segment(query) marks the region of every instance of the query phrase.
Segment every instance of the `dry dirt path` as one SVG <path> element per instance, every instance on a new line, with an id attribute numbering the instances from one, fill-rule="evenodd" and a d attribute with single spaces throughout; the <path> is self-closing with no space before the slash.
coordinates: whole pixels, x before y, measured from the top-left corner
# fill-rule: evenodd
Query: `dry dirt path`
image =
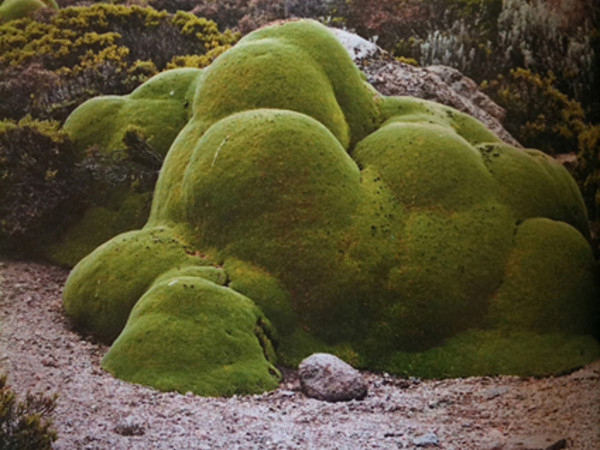
<path id="1" fill-rule="evenodd" d="M 240 448 L 322 449 L 415 448 L 466 449 L 600 449 L 600 360 L 568 376 L 540 379 L 522 379 L 514 377 L 484 377 L 421 382 L 365 373 L 370 392 L 363 401 L 331 404 L 307 398 L 301 393 L 294 371 L 286 371 L 286 378 L 278 390 L 264 395 L 226 399 L 164 393 L 116 380 L 100 368 L 99 362 L 107 347 L 84 340 L 70 329 L 61 308 L 61 291 L 68 272 L 62 269 L 35 263 L 0 260 L 0 371 L 8 372 L 10 384 L 20 393 L 26 390 L 60 394 L 53 420 L 60 439 L 54 444 L 57 449 L 181 449 Z"/>

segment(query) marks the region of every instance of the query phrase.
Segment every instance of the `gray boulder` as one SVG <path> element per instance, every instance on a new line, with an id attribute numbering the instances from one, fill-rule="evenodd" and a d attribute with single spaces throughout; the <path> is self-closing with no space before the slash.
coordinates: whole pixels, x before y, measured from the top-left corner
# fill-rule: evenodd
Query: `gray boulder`
<path id="1" fill-rule="evenodd" d="M 335 356 L 330 354 L 321 353 L 317 353 L 310 356 L 301 362 L 299 366 L 299 377 L 302 391 L 306 396 L 322 400 L 331 402 L 355 400 L 359 400 L 365 397 L 367 393 L 367 385 L 361 374 L 351 366 Z"/>
<path id="2" fill-rule="evenodd" d="M 454 108 L 475 117 L 505 142 L 520 147 L 519 143 L 502 125 L 505 113 L 504 109 L 495 103 L 481 91 L 475 82 L 458 71 L 452 68 L 444 66 L 416 67 L 397 61 L 374 43 L 364 39 L 357 35 L 340 29 L 330 28 L 332 32 L 344 46 L 357 65 L 365 74 L 369 82 L 383 95 L 410 96 L 434 101 Z"/>

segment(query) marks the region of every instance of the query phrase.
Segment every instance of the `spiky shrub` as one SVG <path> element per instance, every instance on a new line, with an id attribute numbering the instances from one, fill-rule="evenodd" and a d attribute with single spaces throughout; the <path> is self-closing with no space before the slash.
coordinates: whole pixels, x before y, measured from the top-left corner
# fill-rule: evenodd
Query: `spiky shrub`
<path id="1" fill-rule="evenodd" d="M 428 33 L 424 39 L 420 40 L 416 55 L 419 59 L 420 65 L 424 66 L 440 64 L 453 67 L 472 76 L 479 67 L 485 67 L 488 63 L 491 51 L 489 42 L 484 41 L 472 25 L 463 20 L 457 20 L 447 32 L 436 30 Z"/>
<path id="2" fill-rule="evenodd" d="M 98 4 L 88 7 L 65 8 L 54 14 L 39 20 L 21 19 L 0 25 L 0 96 L 8 101 L 0 103 L 0 117 L 18 119 L 26 114 L 39 118 L 50 118 L 62 120 L 77 106 L 85 100 L 99 94 L 125 94 L 164 68 L 175 58 L 190 55 L 208 55 L 203 63 L 207 64 L 219 54 L 217 48 L 229 46 L 237 38 L 230 33 L 221 34 L 214 23 L 183 12 L 173 15 L 150 8 Z"/>
<path id="3" fill-rule="evenodd" d="M 556 75 L 557 89 L 585 104 L 592 98 L 599 81 L 598 56 L 594 50 L 592 34 L 593 25 L 588 19 L 578 26 L 565 27 L 562 16 L 546 2 L 542 0 L 532 0 L 527 2 L 516 0 L 505 0 L 497 21 L 498 33 L 494 51 L 495 58 L 493 62 L 497 67 L 497 72 L 504 73 L 510 68 L 523 67 L 539 74 L 544 74 L 549 71 Z M 581 1 L 572 0 L 562 5 L 566 9 L 570 8 L 568 4 L 580 4 Z"/>
<path id="4" fill-rule="evenodd" d="M 170 148 L 156 186 L 151 214 L 145 228 L 115 237 L 84 258 L 73 270 L 64 289 L 63 306 L 76 325 L 112 344 L 102 365 L 117 377 L 163 389 L 212 395 L 260 392 L 277 386 L 276 359 L 291 366 L 315 350 L 333 351 L 363 367 L 397 373 L 438 377 L 504 373 L 538 375 L 564 371 L 600 357 L 600 346 L 590 334 L 597 331 L 600 308 L 584 203 L 572 178 L 561 165 L 540 151 L 518 149 L 502 143 L 478 121 L 445 106 L 412 98 L 389 98 L 378 95 L 364 80 L 341 45 L 327 29 L 309 20 L 262 28 L 247 36 L 207 68 L 195 87 L 192 116 Z"/>
<path id="5" fill-rule="evenodd" d="M 441 63 L 455 67 L 479 82 L 496 78 L 498 74 L 507 75 L 511 69 L 524 68 L 543 77 L 549 71 L 553 72 L 557 89 L 582 104 L 587 114 L 597 116 L 598 106 L 595 97 L 600 79 L 600 71 L 598 61 L 599 40 L 596 22 L 599 13 L 584 0 L 572 0 L 568 2 L 548 2 L 541 0 L 522 1 L 514 0 L 477 2 L 468 0 L 435 0 L 431 2 L 397 2 L 381 0 L 358 10 L 368 14 L 370 8 L 381 14 L 382 23 L 398 20 L 417 8 L 419 19 L 402 26 L 392 27 L 392 39 L 379 37 L 378 42 L 391 49 L 399 56 L 412 57 L 424 65 Z M 396 8 L 396 14 L 384 14 L 385 8 Z M 377 34 L 375 26 L 373 30 L 363 30 L 368 35 Z M 568 10 L 579 10 L 578 16 L 569 15 Z M 354 0 L 359 6 L 367 2 Z M 363 20 L 363 24 L 370 24 L 368 20 Z"/>
<path id="6" fill-rule="evenodd" d="M 52 428 L 52 422 L 49 417 L 55 409 L 57 396 L 49 397 L 39 394 L 35 395 L 27 393 L 24 401 L 18 401 L 15 393 L 7 384 L 4 374 L 0 379 L 0 448 L 7 450 L 51 450 L 53 442 L 57 439 L 56 433 Z"/>
<path id="7" fill-rule="evenodd" d="M 456 22 L 463 22 L 463 27 L 468 23 L 470 34 L 465 41 L 460 40 L 452 53 L 458 50 L 459 46 L 472 45 L 474 41 L 485 43 L 493 32 L 495 19 L 501 0 L 472 1 L 468 0 L 434 0 L 425 2 L 418 0 L 378 0 L 374 1 L 362 0 L 348 0 L 348 8 L 347 25 L 357 30 L 359 34 L 368 38 L 377 39 L 377 43 L 387 50 L 394 51 L 400 56 L 411 57 L 417 60 L 428 57 L 420 54 L 420 44 L 432 40 L 432 34 L 436 32 L 456 42 Z"/>

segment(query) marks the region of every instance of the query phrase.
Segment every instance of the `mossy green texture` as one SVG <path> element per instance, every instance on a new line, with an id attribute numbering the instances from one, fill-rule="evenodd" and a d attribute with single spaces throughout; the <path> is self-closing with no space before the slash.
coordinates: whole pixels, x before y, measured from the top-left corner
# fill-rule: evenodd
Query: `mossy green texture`
<path id="1" fill-rule="evenodd" d="M 190 391 L 216 396 L 259 393 L 276 388 L 280 377 L 279 373 L 272 363 L 273 353 L 269 347 L 271 331 L 269 323 L 251 300 L 232 290 L 217 285 L 200 277 L 175 275 L 172 279 L 168 277 L 152 285 L 136 304 L 123 331 L 103 359 L 103 367 L 117 377 L 153 386 L 161 390 L 174 390 L 183 393 Z"/>
<path id="2" fill-rule="evenodd" d="M 87 332 L 91 333 L 108 342 L 114 340 L 122 330 L 132 307 L 144 293 L 161 274 L 178 267 L 207 265 L 204 259 L 188 253 L 173 231 L 165 227 L 156 227 L 122 234 L 99 247 L 75 267 L 64 288 L 64 307 L 68 314 L 76 319 L 77 326 Z M 93 283 L 86 281 L 87 274 L 93 274 Z M 112 264 L 105 265 L 104 261 L 112 261 Z"/>
<path id="3" fill-rule="evenodd" d="M 150 219 L 144 229 L 115 238 L 84 259 L 69 276 L 63 304 L 75 323 L 110 342 L 120 333 L 103 364 L 120 378 L 153 386 L 208 395 L 254 392 L 274 385 L 269 366 L 276 360 L 292 366 L 314 351 L 330 351 L 363 368 L 432 377 L 506 373 L 536 375 L 563 372 L 600 356 L 600 346 L 591 335 L 598 327 L 599 289 L 593 274 L 595 262 L 587 241 L 586 213 L 575 184 L 563 168 L 532 150 L 519 150 L 502 143 L 478 122 L 452 109 L 423 100 L 379 97 L 366 85 L 339 43 L 315 22 L 299 21 L 258 30 L 205 69 L 197 84 L 193 115 L 171 146 L 156 187 Z M 247 357 L 239 354 L 243 339 L 232 343 L 224 329 L 234 327 L 238 336 L 251 337 L 251 323 L 273 324 L 259 327 Z M 241 378 L 229 358 L 212 350 L 227 348 L 250 378 Z"/>
<path id="4" fill-rule="evenodd" d="M 108 153 L 123 149 L 123 138 L 127 130 L 134 127 L 142 134 L 152 148 L 163 157 L 179 132 L 189 120 L 192 110 L 192 101 L 197 81 L 202 73 L 202 69 L 188 68 L 181 68 L 165 71 L 153 77 L 126 96 L 101 96 L 86 101 L 70 114 L 64 125 L 64 129 L 69 135 L 79 153 L 83 157 L 85 150 L 91 146 L 98 146 L 101 151 Z"/>
<path id="5" fill-rule="evenodd" d="M 129 193 L 119 197 L 118 205 L 92 206 L 84 211 L 80 219 L 65 229 L 57 240 L 46 245 L 40 251 L 48 261 L 61 266 L 72 268 L 84 257 L 100 245 L 117 235 L 135 228 L 137 224 L 143 225 L 147 219 L 151 200 L 149 193 Z"/>
<path id="6" fill-rule="evenodd" d="M 157 158 L 164 158 L 172 142 L 192 115 L 192 102 L 197 81 L 203 70 L 192 68 L 181 68 L 165 71 L 155 76 L 126 96 L 100 96 L 83 103 L 69 116 L 63 127 L 73 142 L 77 157 L 81 162 L 86 156 L 86 150 L 92 147 L 115 161 L 123 157 L 126 147 L 123 140 L 126 134 L 132 130 L 144 139 Z M 83 212 L 80 219 L 65 229 L 58 240 L 42 250 L 44 257 L 54 263 L 69 267 L 73 266 L 100 244 L 123 232 L 143 226 L 147 219 L 151 200 L 150 193 L 140 193 L 132 186 L 128 188 L 122 187 L 109 194 L 110 204 L 101 204 L 90 207 Z M 102 186 L 96 189 L 106 189 Z"/>
<path id="7" fill-rule="evenodd" d="M 8 21 L 25 17 L 30 16 L 36 11 L 41 8 L 50 8 L 58 10 L 58 6 L 55 0 L 4 0 L 0 5 L 0 21 Z"/>

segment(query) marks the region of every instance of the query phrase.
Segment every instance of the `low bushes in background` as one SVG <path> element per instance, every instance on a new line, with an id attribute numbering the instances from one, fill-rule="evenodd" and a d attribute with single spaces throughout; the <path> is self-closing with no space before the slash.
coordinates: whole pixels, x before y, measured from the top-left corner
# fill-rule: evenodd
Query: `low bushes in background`
<path id="1" fill-rule="evenodd" d="M 7 450 L 48 450 L 52 448 L 52 444 L 57 438 L 56 432 L 52 428 L 52 422 L 49 416 L 55 408 L 56 396 L 48 397 L 41 394 L 36 395 L 28 393 L 24 401 L 18 401 L 15 392 L 7 385 L 6 376 L 0 376 L 0 448 Z"/>

